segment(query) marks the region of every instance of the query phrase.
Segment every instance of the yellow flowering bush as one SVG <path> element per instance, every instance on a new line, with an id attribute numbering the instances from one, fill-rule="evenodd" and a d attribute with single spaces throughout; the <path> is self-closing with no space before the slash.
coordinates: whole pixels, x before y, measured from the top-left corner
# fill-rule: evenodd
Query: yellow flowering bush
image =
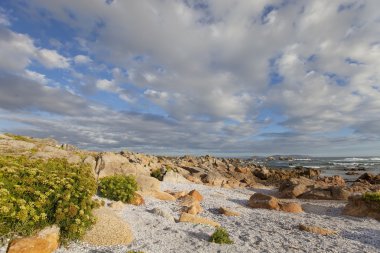
<path id="1" fill-rule="evenodd" d="M 92 201 L 92 197 L 96 192 L 96 182 L 88 165 L 82 165 L 70 164 L 64 159 L 50 159 L 46 161 L 38 159 L 31 159 L 26 156 L 6 156 L 0 155 L 0 237 L 9 237 L 15 234 L 22 235 L 29 235 L 34 231 L 42 228 L 48 225 L 57 224 L 61 230 L 61 238 L 65 241 L 80 238 L 84 233 L 87 227 L 94 223 L 94 218 L 90 211 L 96 206 L 96 202 Z"/>
<path id="2" fill-rule="evenodd" d="M 127 203 L 132 201 L 138 188 L 138 185 L 133 175 L 124 176 L 126 175 L 113 175 L 115 176 L 110 176 L 100 179 L 98 191 L 99 195 L 112 200 L 125 202 Z"/>

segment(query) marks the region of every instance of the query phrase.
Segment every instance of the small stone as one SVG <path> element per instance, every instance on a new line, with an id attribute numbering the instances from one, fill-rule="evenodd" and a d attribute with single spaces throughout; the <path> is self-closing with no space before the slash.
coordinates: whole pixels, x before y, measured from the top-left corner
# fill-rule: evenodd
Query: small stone
<path id="1" fill-rule="evenodd" d="M 197 224 L 203 224 L 212 226 L 216 227 L 220 227 L 220 224 L 216 222 L 209 219 L 194 215 L 183 212 L 180 217 L 179 221 L 182 222 L 187 222 Z"/>
<path id="2" fill-rule="evenodd" d="M 53 226 L 44 229 L 39 232 L 36 236 L 27 237 L 23 238 L 15 239 L 10 242 L 7 253 L 51 253 L 55 251 L 59 246 L 59 229 L 57 226 Z"/>
<path id="3" fill-rule="evenodd" d="M 280 210 L 285 212 L 294 213 L 301 213 L 304 211 L 299 203 L 291 202 L 289 203 L 281 203 L 280 206 Z"/>
<path id="4" fill-rule="evenodd" d="M 197 191 L 195 190 L 193 190 L 189 192 L 188 195 L 191 196 L 196 200 L 200 202 L 203 200 L 203 196 Z"/>
<path id="5" fill-rule="evenodd" d="M 143 198 L 140 194 L 136 193 L 135 192 L 134 197 L 130 203 L 128 203 L 136 206 L 144 205 L 145 203 L 144 199 Z"/>
<path id="6" fill-rule="evenodd" d="M 220 206 L 219 211 L 220 213 L 227 216 L 240 216 L 240 213 L 236 212 L 233 211 L 227 208 L 221 207 Z"/>
<path id="7" fill-rule="evenodd" d="M 154 190 L 156 191 L 151 191 L 141 192 L 144 196 L 148 196 L 153 197 L 160 200 L 169 201 L 175 201 L 176 199 L 175 197 L 168 193 L 160 191 Z"/>
<path id="8" fill-rule="evenodd" d="M 310 226 L 302 224 L 299 224 L 299 228 L 301 231 L 305 231 L 317 234 L 324 235 L 330 235 L 335 234 L 338 232 L 336 231 L 319 227 L 315 226 Z"/>

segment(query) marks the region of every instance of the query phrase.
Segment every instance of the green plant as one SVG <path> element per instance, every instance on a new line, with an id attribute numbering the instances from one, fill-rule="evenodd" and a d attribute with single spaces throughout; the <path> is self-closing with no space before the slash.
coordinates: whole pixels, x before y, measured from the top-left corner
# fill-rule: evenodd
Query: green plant
<path id="1" fill-rule="evenodd" d="M 157 169 L 153 171 L 152 171 L 150 175 L 155 178 L 161 181 L 163 180 L 164 174 L 162 170 L 161 169 Z"/>
<path id="2" fill-rule="evenodd" d="M 127 176 L 123 175 L 113 175 L 115 176 L 110 176 L 100 179 L 98 191 L 100 196 L 107 198 L 112 200 L 125 202 L 127 203 L 132 201 L 134 197 L 135 191 L 137 191 L 138 187 L 137 183 L 134 176 L 130 175 Z"/>
<path id="3" fill-rule="evenodd" d="M 8 156 L 0 155 L 0 237 L 9 237 L 16 234 L 21 235 L 28 235 L 48 225 L 57 224 L 60 228 L 61 238 L 64 242 L 66 241 L 80 238 L 88 227 L 93 224 L 95 220 L 91 212 L 96 205 L 92 198 L 96 191 L 96 182 L 88 165 L 69 164 L 66 159 L 50 159 L 46 161 L 39 159 L 30 159 L 26 156 Z"/>
<path id="4" fill-rule="evenodd" d="M 9 133 L 7 133 L 3 134 L 14 139 L 15 140 L 23 141 L 28 142 L 35 142 L 30 138 L 25 136 L 17 135 Z"/>
<path id="5" fill-rule="evenodd" d="M 233 244 L 233 241 L 231 240 L 227 231 L 225 228 L 220 227 L 215 230 L 215 231 L 211 236 L 209 240 L 211 242 L 217 243 L 220 244 Z"/>
<path id="6" fill-rule="evenodd" d="M 366 192 L 362 197 L 365 201 L 376 202 L 380 203 L 380 192 Z"/>

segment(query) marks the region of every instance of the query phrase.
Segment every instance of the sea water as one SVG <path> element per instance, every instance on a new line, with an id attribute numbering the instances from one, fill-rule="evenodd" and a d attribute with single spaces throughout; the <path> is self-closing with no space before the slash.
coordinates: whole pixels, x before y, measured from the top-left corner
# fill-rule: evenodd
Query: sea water
<path id="1" fill-rule="evenodd" d="M 259 162 L 264 164 L 268 167 L 273 168 L 294 168 L 298 166 L 309 168 L 320 169 L 322 176 L 326 176 L 339 175 L 349 181 L 353 181 L 357 179 L 360 175 L 366 172 L 376 174 L 380 174 L 380 157 L 310 157 L 306 158 L 295 158 L 291 160 L 282 161 L 278 160 L 268 161 L 264 159 Z M 358 173 L 358 175 L 347 175 L 349 171 Z"/>

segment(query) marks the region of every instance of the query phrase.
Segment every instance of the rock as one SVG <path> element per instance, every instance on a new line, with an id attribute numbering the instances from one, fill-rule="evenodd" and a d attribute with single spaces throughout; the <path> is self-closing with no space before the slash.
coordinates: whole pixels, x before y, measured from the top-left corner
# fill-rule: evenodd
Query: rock
<path id="1" fill-rule="evenodd" d="M 219 186 L 219 187 L 224 183 L 222 182 L 227 181 L 226 178 L 225 178 L 217 172 L 209 172 L 209 173 L 202 177 L 202 182 L 213 186 Z"/>
<path id="2" fill-rule="evenodd" d="M 315 226 L 310 226 L 302 224 L 299 224 L 299 228 L 301 231 L 305 231 L 322 235 L 332 235 L 337 233 L 337 231 L 327 229 Z"/>
<path id="3" fill-rule="evenodd" d="M 93 211 L 94 214 L 97 220 L 96 224 L 89 230 L 85 234 L 83 238 L 84 242 L 94 245 L 102 246 L 125 245 L 129 244 L 134 240 L 133 235 L 129 225 L 125 220 L 117 216 L 112 210 L 108 208 L 103 207 Z"/>
<path id="4" fill-rule="evenodd" d="M 140 189 L 142 192 L 149 191 L 160 191 L 161 187 L 161 184 L 159 180 L 153 177 L 149 176 L 140 175 L 136 177 L 136 180 Z"/>
<path id="5" fill-rule="evenodd" d="M 122 155 L 110 152 L 104 152 L 99 155 L 97 161 L 96 173 L 98 176 L 100 178 L 117 174 L 126 175 L 132 174 L 137 176 L 141 175 L 150 177 L 150 170 L 146 167 L 143 166 L 143 164 L 130 162 L 129 158 Z"/>
<path id="6" fill-rule="evenodd" d="M 112 202 L 108 204 L 109 207 L 115 209 L 122 209 L 126 206 L 125 205 L 122 201 L 114 201 L 116 202 Z"/>
<path id="7" fill-rule="evenodd" d="M 271 174 L 269 170 L 265 168 L 259 168 L 255 170 L 254 170 L 253 174 L 258 178 L 262 180 L 266 180 L 270 177 L 270 173 Z"/>
<path id="8" fill-rule="evenodd" d="M 216 222 L 209 219 L 194 215 L 183 212 L 180 217 L 179 222 L 187 222 L 197 224 L 203 224 L 212 226 L 216 227 L 220 227 L 220 224 Z"/>
<path id="9" fill-rule="evenodd" d="M 235 171 L 240 173 L 247 174 L 252 170 L 248 167 L 238 167 L 234 169 L 236 170 Z"/>
<path id="10" fill-rule="evenodd" d="M 187 192 L 184 191 L 176 192 L 164 191 L 170 194 L 176 198 L 177 199 L 178 199 L 187 195 Z"/>
<path id="11" fill-rule="evenodd" d="M 299 203 L 291 202 L 289 203 L 280 203 L 280 210 L 285 212 L 294 213 L 301 213 L 304 211 Z"/>
<path id="12" fill-rule="evenodd" d="M 180 174 L 170 170 L 171 171 L 166 172 L 166 173 L 163 178 L 163 182 L 176 183 L 190 183 L 189 181 Z"/>
<path id="13" fill-rule="evenodd" d="M 272 196 L 267 195 L 260 193 L 254 193 L 250 198 L 248 202 L 248 206 L 254 208 L 260 208 L 272 210 L 279 210 L 280 208 L 279 204 L 278 199 Z"/>
<path id="14" fill-rule="evenodd" d="M 299 196 L 299 198 L 306 199 L 327 200 L 347 200 L 349 196 L 351 193 L 343 188 L 344 187 L 335 186 L 331 186 L 333 187 L 325 188 L 316 188 L 306 192 L 303 194 Z"/>
<path id="15" fill-rule="evenodd" d="M 296 198 L 304 193 L 308 190 L 308 186 L 307 186 L 303 184 L 297 184 L 293 185 L 289 185 L 287 186 L 283 185 L 282 187 L 283 187 L 281 191 L 280 189 L 280 196 L 283 198 Z M 281 187 L 280 188 L 281 190 Z"/>
<path id="16" fill-rule="evenodd" d="M 197 200 L 193 197 L 189 195 L 184 196 L 186 197 L 180 198 L 181 203 L 179 204 L 184 207 L 183 210 L 187 213 L 195 215 L 203 211 L 203 209 L 200 205 L 199 201 Z"/>
<path id="17" fill-rule="evenodd" d="M 358 217 L 370 217 L 376 219 L 380 221 L 380 202 L 378 201 L 374 201 L 364 200 L 362 196 L 363 195 L 354 195 L 349 198 L 349 202 L 348 203 L 345 207 L 342 213 L 345 215 L 353 216 Z"/>
<path id="18" fill-rule="evenodd" d="M 200 202 L 203 200 L 203 196 L 197 191 L 195 190 L 190 191 L 188 194 L 188 195 L 192 197 L 196 200 Z"/>
<path id="19" fill-rule="evenodd" d="M 56 225 L 46 228 L 40 231 L 36 236 L 32 236 L 28 237 L 15 239 L 10 242 L 7 252 L 10 253 L 51 253 L 55 251 L 59 246 L 59 229 Z"/>
<path id="20" fill-rule="evenodd" d="M 152 213 L 165 218 L 166 219 L 170 221 L 175 222 L 175 219 L 174 218 L 170 213 L 163 210 L 159 208 L 155 208 L 151 210 Z"/>
<path id="21" fill-rule="evenodd" d="M 380 184 L 380 174 L 376 175 L 375 175 L 371 173 L 365 173 L 361 175 L 356 181 L 356 182 L 360 182 L 365 181 L 371 184 Z"/>
<path id="22" fill-rule="evenodd" d="M 227 208 L 221 207 L 219 209 L 220 214 L 222 214 L 226 216 L 240 216 L 240 213 L 236 212 L 233 211 Z"/>
<path id="23" fill-rule="evenodd" d="M 144 196 L 148 196 L 153 197 L 160 200 L 167 201 L 174 201 L 177 199 L 168 193 L 160 191 L 154 190 L 156 191 L 151 191 L 139 192 Z"/>
<path id="24" fill-rule="evenodd" d="M 345 180 L 340 176 L 335 176 L 337 175 L 330 177 L 325 177 L 321 179 L 317 180 L 317 183 L 321 184 L 322 183 L 328 186 L 339 186 L 344 187 L 346 184 Z"/>
<path id="25" fill-rule="evenodd" d="M 140 194 L 136 193 L 135 192 L 134 197 L 130 203 L 128 203 L 136 206 L 144 205 L 145 203 L 144 199 L 143 198 Z"/>

